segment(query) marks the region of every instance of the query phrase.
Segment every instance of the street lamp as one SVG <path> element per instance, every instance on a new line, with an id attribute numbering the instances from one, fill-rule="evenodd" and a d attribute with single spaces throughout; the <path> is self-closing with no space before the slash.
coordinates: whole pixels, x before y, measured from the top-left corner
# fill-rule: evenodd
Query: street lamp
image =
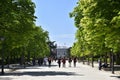
<path id="1" fill-rule="evenodd" d="M 4 47 L 3 42 L 5 38 L 4 37 L 0 37 L 0 39 L 2 42 L 2 47 L 1 51 L 2 49 L 1 53 L 2 51 L 1 55 L 2 59 L 2 63 L 1 70 L 2 68 L 1 73 L 3 76 L 4 74 L 4 59 L 3 55 L 4 57 L 3 52 L 3 45 Z"/>

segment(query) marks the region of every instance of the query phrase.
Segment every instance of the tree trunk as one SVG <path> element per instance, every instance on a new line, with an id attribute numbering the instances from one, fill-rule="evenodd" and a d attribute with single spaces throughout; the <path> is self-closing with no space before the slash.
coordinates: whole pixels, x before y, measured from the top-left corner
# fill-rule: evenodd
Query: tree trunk
<path id="1" fill-rule="evenodd" d="M 112 71 L 112 74 L 114 74 L 114 55 L 112 51 L 112 69 L 111 67 Z"/>
<path id="2" fill-rule="evenodd" d="M 10 62 L 10 54 L 9 52 L 7 59 L 8 64 L 7 62 L 8 65 L 8 69 L 9 68 Z"/>
<path id="3" fill-rule="evenodd" d="M 116 64 L 119 65 L 120 65 L 120 55 L 119 51 L 116 55 Z"/>
<path id="4" fill-rule="evenodd" d="M 92 67 L 94 67 L 94 57 L 92 55 Z"/>
<path id="5" fill-rule="evenodd" d="M 28 56 L 27 61 L 30 62 L 30 52 L 28 52 Z"/>
<path id="6" fill-rule="evenodd" d="M 83 58 L 83 64 L 85 64 L 84 59 L 84 55 Z"/>
<path id="7" fill-rule="evenodd" d="M 90 65 L 89 55 L 88 58 L 88 65 Z"/>
<path id="8" fill-rule="evenodd" d="M 112 53 L 110 51 L 110 57 L 109 55 L 110 61 L 110 69 L 112 66 Z"/>
<path id="9" fill-rule="evenodd" d="M 104 63 L 107 64 L 108 63 L 107 60 L 107 53 L 105 53 Z"/>

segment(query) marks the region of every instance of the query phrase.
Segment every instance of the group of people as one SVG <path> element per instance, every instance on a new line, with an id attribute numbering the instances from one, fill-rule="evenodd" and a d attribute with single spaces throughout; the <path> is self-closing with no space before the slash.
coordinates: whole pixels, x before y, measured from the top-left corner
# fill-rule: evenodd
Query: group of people
<path id="1" fill-rule="evenodd" d="M 46 57 L 38 59 L 38 64 L 39 66 L 44 65 L 44 66 L 48 65 L 48 67 L 51 67 L 51 64 L 54 59 L 55 61 L 56 62 L 57 62 L 60 69 L 62 63 L 63 68 L 64 67 L 66 67 L 66 63 L 68 60 L 69 66 L 70 68 L 72 63 L 73 63 L 73 66 L 76 67 L 77 58 L 76 57 L 72 58 L 71 57 L 67 58 L 63 57 L 63 58 L 60 57 L 56 59 L 51 58 L 53 57 Z"/>
<path id="2" fill-rule="evenodd" d="M 40 66 L 44 65 L 45 67 L 48 63 L 49 68 L 51 66 L 52 58 L 50 57 L 46 57 L 42 58 L 39 58 L 38 61 L 38 65 Z M 34 61 L 34 63 L 35 63 L 35 62 Z"/>
<path id="3" fill-rule="evenodd" d="M 62 63 L 64 68 L 66 64 L 66 60 L 68 60 L 64 57 L 65 58 L 58 58 L 58 61 L 57 62 L 59 66 L 59 69 L 61 67 L 61 63 Z M 75 57 L 73 58 L 69 57 L 68 59 L 69 65 L 70 68 L 71 66 L 72 60 L 75 68 L 76 66 L 77 58 Z"/>
<path id="4" fill-rule="evenodd" d="M 50 57 L 45 57 L 43 60 L 44 65 L 46 66 L 48 62 L 48 66 L 51 67 L 51 62 L 54 60 Z"/>

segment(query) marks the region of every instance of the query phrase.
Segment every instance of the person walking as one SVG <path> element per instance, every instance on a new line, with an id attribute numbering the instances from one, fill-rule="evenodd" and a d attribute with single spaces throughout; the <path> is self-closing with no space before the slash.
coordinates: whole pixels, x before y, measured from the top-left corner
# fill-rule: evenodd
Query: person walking
<path id="1" fill-rule="evenodd" d="M 61 65 L 61 58 L 59 58 L 57 63 L 58 63 L 60 69 Z"/>
<path id="2" fill-rule="evenodd" d="M 74 57 L 73 61 L 74 65 L 74 67 L 76 67 L 77 57 Z"/>
<path id="3" fill-rule="evenodd" d="M 49 57 L 48 60 L 48 66 L 51 67 L 51 57 Z"/>
<path id="4" fill-rule="evenodd" d="M 44 57 L 44 64 L 46 67 L 48 59 L 47 57 Z"/>
<path id="5" fill-rule="evenodd" d="M 65 56 L 62 60 L 63 66 L 64 67 L 65 67 L 66 61 Z"/>
<path id="6" fill-rule="evenodd" d="M 101 59 L 102 58 L 98 59 L 99 67 L 98 66 L 99 70 L 101 70 L 102 62 L 101 63 Z"/>
<path id="7" fill-rule="evenodd" d="M 69 67 L 71 67 L 72 58 L 70 56 L 68 60 L 69 64 Z"/>

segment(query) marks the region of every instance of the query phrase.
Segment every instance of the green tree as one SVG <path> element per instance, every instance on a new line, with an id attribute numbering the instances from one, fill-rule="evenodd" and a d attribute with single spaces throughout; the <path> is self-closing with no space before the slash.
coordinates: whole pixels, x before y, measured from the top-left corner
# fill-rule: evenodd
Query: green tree
<path id="1" fill-rule="evenodd" d="M 11 60 L 13 55 L 19 57 L 20 59 L 21 55 L 25 58 L 28 53 L 29 52 L 30 52 L 29 48 L 31 45 L 31 50 L 35 49 L 35 54 L 39 56 L 47 55 L 49 52 L 49 48 L 47 44 L 48 36 L 48 32 L 43 30 L 42 28 L 35 25 L 35 21 L 36 17 L 34 16 L 35 8 L 35 4 L 31 1 L 33 0 L 1 0 L 0 3 L 0 35 L 1 37 L 2 35 L 5 39 L 4 43 L 5 47 L 4 51 L 5 53 L 3 54 L 7 57 L 11 57 Z M 2 43 L 0 40 L 0 49 L 2 49 Z"/>
<path id="2" fill-rule="evenodd" d="M 88 55 L 92 53 L 92 55 L 103 55 L 107 52 L 110 52 L 110 49 L 113 49 L 114 52 L 119 52 L 119 48 L 120 46 L 118 45 L 120 40 L 119 35 L 119 18 L 120 4 L 119 0 L 111 1 L 113 0 L 83 0 L 79 0 L 76 7 L 74 9 L 72 13 L 70 13 L 70 17 L 74 17 L 76 27 L 77 27 L 80 32 L 76 34 L 82 36 L 76 37 L 77 41 L 76 43 L 81 42 L 83 42 L 80 44 L 76 46 L 80 46 L 84 44 L 84 46 L 83 46 L 85 51 L 83 52 L 89 52 L 89 54 Z M 73 48 L 77 51 L 79 51 L 75 49 L 77 48 Z M 82 38 L 84 39 L 81 39 Z"/>

